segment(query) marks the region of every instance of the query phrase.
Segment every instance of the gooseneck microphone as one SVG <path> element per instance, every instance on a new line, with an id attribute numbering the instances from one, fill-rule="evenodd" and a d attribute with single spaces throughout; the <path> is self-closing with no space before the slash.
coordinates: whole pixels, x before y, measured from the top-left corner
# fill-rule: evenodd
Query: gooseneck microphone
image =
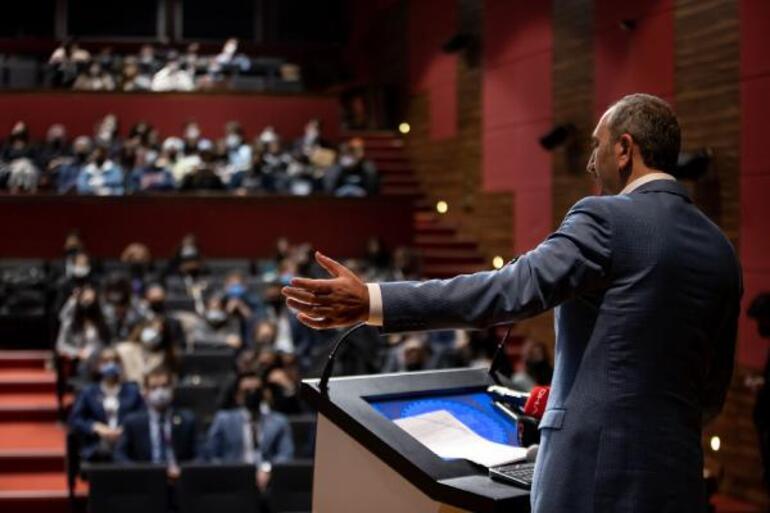
<path id="1" fill-rule="evenodd" d="M 326 363 L 323 369 L 319 384 L 319 388 L 323 395 L 328 395 L 328 382 L 331 376 L 336 358 L 336 355 L 339 349 L 347 338 L 354 332 L 367 324 L 363 322 L 360 322 L 343 332 L 338 339 L 330 352 Z"/>
<path id="2" fill-rule="evenodd" d="M 505 353 L 504 348 L 509 338 L 515 323 L 510 323 L 504 336 L 500 341 L 497 346 L 491 361 L 488 373 L 494 382 L 498 385 L 503 385 L 497 374 L 497 372 L 502 357 Z M 519 259 L 518 255 L 505 264 L 506 266 L 514 264 Z"/>

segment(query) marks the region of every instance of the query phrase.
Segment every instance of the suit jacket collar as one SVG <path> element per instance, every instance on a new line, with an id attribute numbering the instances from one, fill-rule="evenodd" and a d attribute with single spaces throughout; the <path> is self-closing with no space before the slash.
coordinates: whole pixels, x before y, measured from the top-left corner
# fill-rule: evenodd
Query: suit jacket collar
<path id="1" fill-rule="evenodd" d="M 648 193 L 661 192 L 673 194 L 680 196 L 689 202 L 692 201 L 686 188 L 677 180 L 677 181 L 663 179 L 661 180 L 654 180 L 643 184 L 636 189 L 630 192 L 631 195 Z"/>

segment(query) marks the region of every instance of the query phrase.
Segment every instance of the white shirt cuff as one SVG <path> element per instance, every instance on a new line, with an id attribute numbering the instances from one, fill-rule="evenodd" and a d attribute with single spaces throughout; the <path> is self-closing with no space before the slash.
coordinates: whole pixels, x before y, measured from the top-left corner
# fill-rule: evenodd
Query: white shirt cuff
<path id="1" fill-rule="evenodd" d="M 369 317 L 365 324 L 373 326 L 383 326 L 383 306 L 381 289 L 379 285 L 375 283 L 367 283 L 366 285 L 368 290 L 369 298 Z"/>

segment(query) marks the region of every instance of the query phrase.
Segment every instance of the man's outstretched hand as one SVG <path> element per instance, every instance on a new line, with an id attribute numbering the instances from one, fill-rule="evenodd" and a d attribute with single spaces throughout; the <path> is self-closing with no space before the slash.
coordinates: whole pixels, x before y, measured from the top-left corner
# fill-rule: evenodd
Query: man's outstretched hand
<path id="1" fill-rule="evenodd" d="M 367 286 L 349 269 L 332 259 L 316 251 L 315 256 L 316 260 L 333 278 L 326 279 L 293 278 L 290 286 L 282 288 L 282 293 L 287 299 L 287 305 L 297 311 L 298 320 L 311 328 L 320 329 L 343 327 L 367 321 L 369 316 L 369 295 Z"/>

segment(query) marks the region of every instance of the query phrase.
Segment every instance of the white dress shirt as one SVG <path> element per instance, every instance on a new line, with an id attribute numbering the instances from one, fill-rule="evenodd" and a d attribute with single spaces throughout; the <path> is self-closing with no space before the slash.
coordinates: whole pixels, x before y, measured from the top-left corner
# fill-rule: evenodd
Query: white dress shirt
<path id="1" fill-rule="evenodd" d="M 369 296 L 369 317 L 365 324 L 373 326 L 383 326 L 384 314 L 382 295 L 379 284 L 375 283 L 366 283 Z M 674 176 L 664 172 L 651 172 L 640 177 L 627 184 L 619 194 L 629 194 L 641 186 L 649 182 L 657 180 L 677 180 Z"/>

